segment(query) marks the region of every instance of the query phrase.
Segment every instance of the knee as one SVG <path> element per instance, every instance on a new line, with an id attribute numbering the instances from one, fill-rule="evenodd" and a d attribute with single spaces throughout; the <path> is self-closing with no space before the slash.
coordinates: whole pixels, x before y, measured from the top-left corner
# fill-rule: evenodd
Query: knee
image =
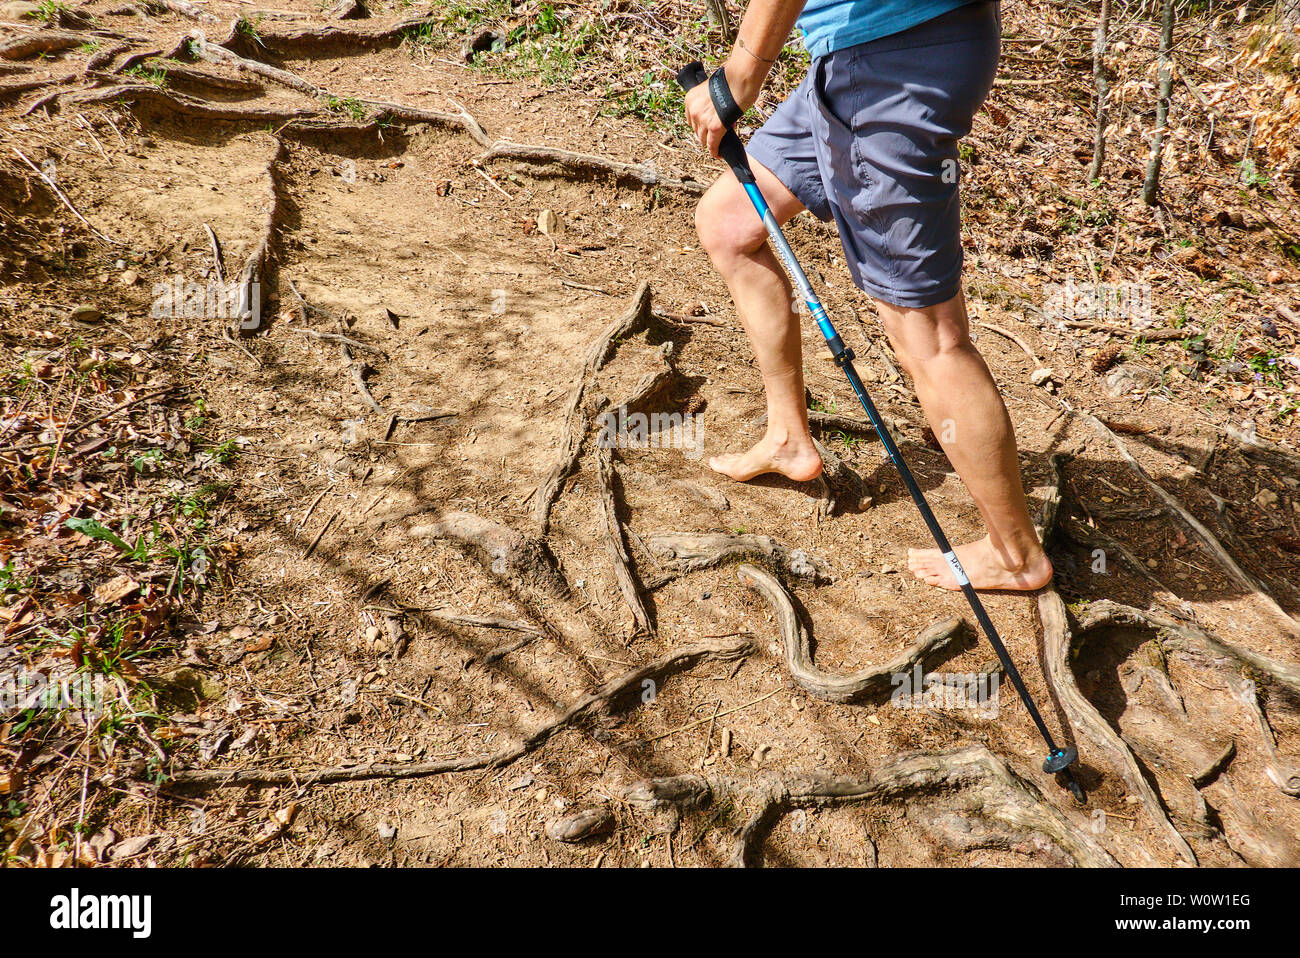
<path id="1" fill-rule="evenodd" d="M 765 229 L 743 193 L 725 187 L 733 184 L 717 184 L 702 197 L 695 210 L 695 224 L 701 245 L 718 268 L 723 269 L 736 258 L 752 254 L 761 248 L 766 239 Z"/>

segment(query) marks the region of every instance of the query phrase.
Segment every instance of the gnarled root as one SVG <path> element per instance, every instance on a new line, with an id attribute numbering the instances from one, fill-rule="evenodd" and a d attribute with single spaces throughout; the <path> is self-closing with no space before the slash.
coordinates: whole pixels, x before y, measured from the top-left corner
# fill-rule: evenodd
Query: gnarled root
<path id="1" fill-rule="evenodd" d="M 1156 827 L 1181 856 L 1193 866 L 1198 862 L 1190 846 L 1170 820 L 1161 802 L 1143 773 L 1131 749 L 1079 689 L 1069 663 L 1072 638 L 1064 603 L 1055 589 L 1049 587 L 1039 593 L 1037 606 L 1043 633 L 1043 663 L 1048 684 L 1068 717 L 1075 732 L 1088 740 L 1094 748 L 1088 754 L 1103 756 L 1108 763 L 1119 772 L 1131 791 L 1137 795 Z"/>
<path id="2" fill-rule="evenodd" d="M 836 776 L 818 772 L 781 776 L 764 776 L 749 782 L 718 776 L 689 775 L 643 780 L 623 789 L 623 801 L 649 810 L 666 808 L 699 809 L 725 799 L 757 806 L 737 836 L 730 863 L 734 866 L 761 865 L 763 840 L 773 823 L 792 809 L 891 802 L 918 796 L 936 796 L 955 802 L 962 811 L 1010 826 L 1014 830 L 1042 836 L 1063 850 L 1078 866 L 1111 867 L 1118 863 L 1088 834 L 1074 827 L 1066 817 L 1046 802 L 1033 784 L 1024 780 L 985 747 L 975 746 L 947 752 L 910 754 L 893 759 L 868 776 Z"/>
<path id="3" fill-rule="evenodd" d="M 778 622 L 786 664 L 795 683 L 810 694 L 832 702 L 850 702 L 867 696 L 887 693 L 893 686 L 892 676 L 909 672 L 928 655 L 946 648 L 961 635 L 963 621 L 956 618 L 939 621 L 927 628 L 909 648 L 884 665 L 872 667 L 847 676 L 834 676 L 819 670 L 812 661 L 810 641 L 788 594 L 778 579 L 769 572 L 751 564 L 739 566 L 737 575 L 741 582 L 758 592 L 766 599 Z"/>
<path id="4" fill-rule="evenodd" d="M 558 462 L 539 486 L 535 494 L 534 515 L 540 535 L 545 536 L 549 528 L 550 514 L 563 483 L 577 464 L 591 419 L 598 410 L 590 411 L 584 405 L 584 398 L 596 375 L 613 353 L 617 341 L 645 327 L 651 316 L 651 294 L 649 284 L 642 281 L 635 292 L 629 309 L 606 328 L 589 349 L 570 396 L 565 419 L 565 430 L 560 444 L 561 454 Z"/>

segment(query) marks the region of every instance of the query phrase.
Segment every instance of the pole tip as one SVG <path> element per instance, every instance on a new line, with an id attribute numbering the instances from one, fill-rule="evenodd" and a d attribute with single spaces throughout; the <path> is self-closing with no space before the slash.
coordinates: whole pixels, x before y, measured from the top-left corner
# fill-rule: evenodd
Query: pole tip
<path id="1" fill-rule="evenodd" d="M 1051 752 L 1042 767 L 1045 773 L 1053 774 L 1063 771 L 1075 762 L 1078 757 L 1077 749 L 1072 747 L 1062 749 L 1058 748 Z"/>

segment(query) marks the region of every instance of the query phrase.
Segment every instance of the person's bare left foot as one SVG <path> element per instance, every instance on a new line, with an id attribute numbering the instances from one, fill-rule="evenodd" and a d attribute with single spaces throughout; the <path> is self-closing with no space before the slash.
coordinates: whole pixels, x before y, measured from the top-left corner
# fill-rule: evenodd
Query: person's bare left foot
<path id="1" fill-rule="evenodd" d="M 823 463 L 809 435 L 781 438 L 769 431 L 757 444 L 745 453 L 730 453 L 710 458 L 709 466 L 715 471 L 737 481 L 744 482 L 762 474 L 777 473 L 798 482 L 806 482 L 817 478 L 822 473 Z"/>
<path id="2" fill-rule="evenodd" d="M 976 590 L 1034 591 L 1047 585 L 1053 577 L 1053 567 L 1045 552 L 1039 547 L 1021 566 L 1009 567 L 987 537 L 954 549 L 964 571 Z M 909 549 L 908 566 L 915 576 L 930 585 L 957 592 L 960 587 L 950 566 L 938 549 Z"/>

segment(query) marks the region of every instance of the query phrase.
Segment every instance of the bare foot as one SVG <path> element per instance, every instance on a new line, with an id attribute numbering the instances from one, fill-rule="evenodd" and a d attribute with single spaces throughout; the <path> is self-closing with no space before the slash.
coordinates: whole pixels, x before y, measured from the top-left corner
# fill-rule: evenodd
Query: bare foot
<path id="1" fill-rule="evenodd" d="M 755 446 L 745 453 L 732 453 L 710 458 L 709 465 L 715 471 L 742 483 L 765 473 L 777 473 L 798 482 L 811 481 L 821 474 L 823 466 L 821 458 L 809 436 L 798 440 L 791 437 L 780 441 L 769 431 Z"/>
<path id="2" fill-rule="evenodd" d="M 1040 547 L 1024 564 L 1014 568 L 1008 567 L 987 536 L 975 542 L 957 547 L 955 551 L 962 567 L 974 588 L 980 590 L 1034 591 L 1043 587 L 1051 581 L 1053 574 L 1051 562 Z M 909 549 L 908 567 L 918 579 L 940 588 L 955 591 L 960 589 L 952 569 L 938 549 Z"/>

